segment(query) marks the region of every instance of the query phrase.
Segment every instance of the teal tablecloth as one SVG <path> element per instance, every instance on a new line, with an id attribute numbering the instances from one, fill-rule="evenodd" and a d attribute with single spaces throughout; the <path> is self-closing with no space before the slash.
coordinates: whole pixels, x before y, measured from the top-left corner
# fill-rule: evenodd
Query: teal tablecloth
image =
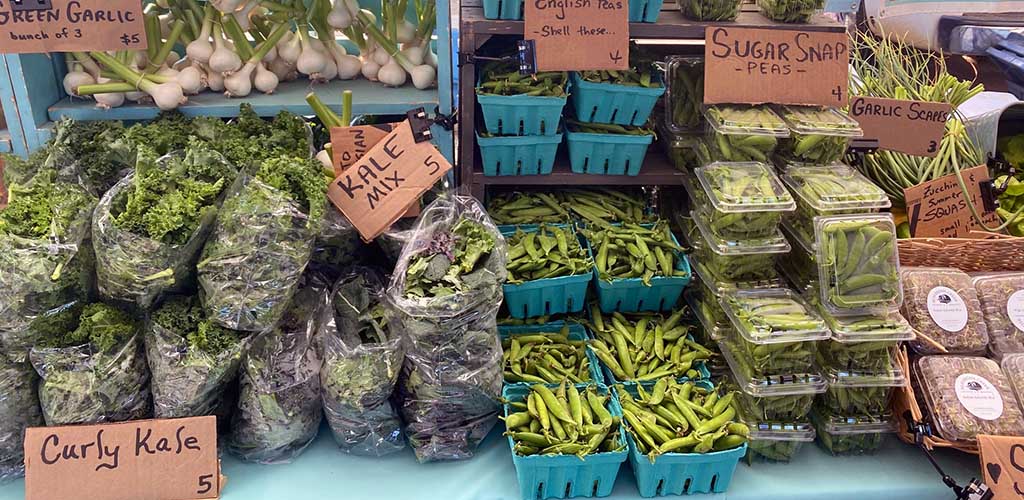
<path id="1" fill-rule="evenodd" d="M 379 459 L 352 457 L 337 452 L 328 430 L 324 429 L 312 447 L 291 464 L 268 466 L 243 464 L 230 457 L 224 459 L 223 468 L 228 480 L 222 497 L 226 500 L 348 500 L 435 499 L 454 500 L 487 499 L 520 500 L 515 472 L 506 440 L 495 431 L 485 442 L 475 458 L 463 462 L 418 464 L 410 451 Z M 813 444 L 806 445 L 791 464 L 756 464 L 751 467 L 741 462 L 729 491 L 713 498 L 735 500 L 869 500 L 873 499 L 902 500 L 951 499 L 952 495 L 921 451 L 899 442 L 893 436 L 876 455 L 855 457 L 832 457 Z M 961 484 L 978 474 L 978 462 L 976 457 L 952 451 L 938 451 L 937 455 L 942 466 Z M 639 499 L 628 461 L 622 467 L 611 499 Z M 23 480 L 0 487 L 0 500 L 21 500 L 24 494 Z M 690 498 L 712 498 L 703 495 Z"/>

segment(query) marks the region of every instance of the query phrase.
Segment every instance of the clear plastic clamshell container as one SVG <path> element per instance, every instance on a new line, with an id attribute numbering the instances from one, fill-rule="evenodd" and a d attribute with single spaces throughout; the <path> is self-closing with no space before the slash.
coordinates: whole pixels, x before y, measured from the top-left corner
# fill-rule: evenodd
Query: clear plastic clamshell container
<path id="1" fill-rule="evenodd" d="M 813 371 L 783 375 L 767 376 L 755 376 L 751 374 L 733 350 L 729 341 L 719 341 L 719 348 L 729 367 L 731 376 L 728 383 L 738 389 L 734 397 L 743 418 L 748 421 L 783 422 L 791 422 L 805 418 L 812 405 L 816 395 L 825 391 L 827 386 L 825 379 L 818 373 Z"/>
<path id="2" fill-rule="evenodd" d="M 706 130 L 707 138 L 704 144 L 707 154 L 713 161 L 734 162 L 769 162 L 780 138 L 788 136 L 789 130 L 784 121 L 767 105 L 722 104 L 709 106 L 704 109 L 704 115 L 709 125 Z"/>
<path id="3" fill-rule="evenodd" d="M 737 332 L 747 342 L 757 345 L 814 341 L 828 339 L 831 334 L 825 322 L 815 310 L 795 292 L 789 289 L 767 288 L 724 291 L 719 299 L 723 309 Z"/>
<path id="4" fill-rule="evenodd" d="M 1024 353 L 1013 353 L 1004 355 L 1000 364 L 1002 370 L 1010 384 L 1016 398 L 1018 402 L 1024 401 L 1024 371 Z"/>
<path id="5" fill-rule="evenodd" d="M 676 132 L 671 130 L 666 118 L 657 120 L 657 135 L 664 151 L 678 171 L 689 171 L 700 165 L 697 153 L 697 147 L 703 137 L 698 133 Z"/>
<path id="6" fill-rule="evenodd" d="M 666 62 L 666 73 L 668 81 L 666 96 L 667 108 L 664 113 L 669 130 L 676 133 L 685 132 L 703 132 L 704 118 L 703 114 L 704 58 L 696 56 L 669 56 Z M 731 3 L 735 0 L 723 0 Z M 698 2 L 702 0 L 692 0 Z"/>
<path id="7" fill-rule="evenodd" d="M 722 339 L 732 327 L 727 317 L 719 304 L 716 293 L 701 279 L 695 280 L 698 284 L 697 288 L 691 287 L 684 292 L 684 297 L 697 319 L 712 340 Z"/>
<path id="8" fill-rule="evenodd" d="M 787 23 L 806 23 L 815 14 L 821 11 L 825 5 L 825 0 L 757 0 L 757 4 L 762 14 L 773 21 Z"/>
<path id="9" fill-rule="evenodd" d="M 777 256 L 790 251 L 791 247 L 784 237 L 753 240 L 727 241 L 717 237 L 697 212 L 691 212 L 691 217 L 697 230 L 692 243 L 693 251 L 692 255 L 711 276 L 713 280 L 732 283 L 753 282 L 778 279 L 775 263 Z"/>
<path id="10" fill-rule="evenodd" d="M 871 454 L 880 447 L 886 435 L 895 432 L 896 428 L 891 419 L 888 415 L 844 415 L 832 413 L 816 405 L 811 414 L 811 420 L 816 430 L 819 443 L 834 456 Z"/>
<path id="11" fill-rule="evenodd" d="M 698 21 L 733 21 L 738 16 L 740 5 L 743 0 L 676 0 L 680 11 L 687 19 Z"/>
<path id="12" fill-rule="evenodd" d="M 915 339 L 915 333 L 906 320 L 896 311 L 876 315 L 856 316 L 833 316 L 822 310 L 822 315 L 832 331 L 832 339 L 818 343 L 818 363 L 826 370 L 832 372 L 865 373 L 888 373 L 897 366 L 892 357 L 892 352 L 900 342 L 909 341 Z"/>
<path id="13" fill-rule="evenodd" d="M 973 277 L 973 282 L 986 324 L 989 341 L 987 350 L 996 359 L 1002 359 L 1007 353 L 1024 353 L 1024 273 L 1001 273 Z"/>
<path id="14" fill-rule="evenodd" d="M 904 373 L 892 357 L 895 352 L 891 350 L 886 352 L 890 357 L 888 364 L 877 371 L 848 371 L 829 366 L 823 368 L 824 375 L 828 383 L 828 389 L 819 399 L 821 406 L 836 414 L 873 415 L 883 414 L 888 411 L 890 398 L 894 389 L 906 385 L 907 381 Z"/>
<path id="15" fill-rule="evenodd" d="M 815 217 L 816 254 L 819 273 L 819 288 L 822 306 L 834 314 L 858 315 L 871 311 L 884 311 L 897 309 L 903 301 L 903 290 L 900 278 L 896 239 L 896 229 L 890 214 L 868 214 Z"/>
<path id="16" fill-rule="evenodd" d="M 816 434 L 812 425 L 807 421 L 790 423 L 772 422 L 746 422 L 751 431 L 748 440 L 748 451 L 746 457 L 748 464 L 756 461 L 779 462 L 789 462 L 799 451 L 805 443 L 813 442 Z"/>
<path id="17" fill-rule="evenodd" d="M 891 207 L 891 202 L 885 192 L 870 180 L 851 167 L 839 162 L 828 166 L 811 167 L 789 164 L 780 178 L 794 196 L 796 203 L 796 210 L 787 216 L 785 221 L 790 224 L 797 235 L 806 241 L 814 241 L 814 217 L 821 216 L 866 213 L 871 213 Z"/>
<path id="18" fill-rule="evenodd" d="M 716 162 L 696 169 L 694 173 L 696 180 L 694 201 L 700 205 L 700 213 L 714 234 L 725 240 L 739 240 L 772 237 L 778 235 L 778 227 L 784 213 L 795 210 L 795 201 L 769 165 L 755 162 L 733 163 Z"/>
<path id="19" fill-rule="evenodd" d="M 926 408 L 921 408 L 929 417 L 937 434 L 948 440 L 956 442 L 973 442 L 978 434 L 1017 436 L 1024 435 L 1024 418 L 1010 382 L 998 363 L 990 359 L 972 356 L 937 355 L 918 358 L 914 370 L 915 390 L 920 398 L 924 399 Z"/>
<path id="20" fill-rule="evenodd" d="M 845 154 L 851 138 L 863 136 L 863 132 L 858 122 L 839 109 L 814 106 L 802 106 L 784 105 L 777 108 L 778 113 L 790 129 L 789 137 L 780 140 L 776 153 L 783 162 L 796 162 L 813 165 L 828 165 L 841 159 Z"/>
<path id="21" fill-rule="evenodd" d="M 917 339 L 908 343 L 918 354 L 984 354 L 988 344 L 988 333 L 983 311 L 971 277 L 958 269 L 949 268 L 908 267 L 901 270 L 904 293 L 904 299 L 901 311 L 917 334 Z"/>

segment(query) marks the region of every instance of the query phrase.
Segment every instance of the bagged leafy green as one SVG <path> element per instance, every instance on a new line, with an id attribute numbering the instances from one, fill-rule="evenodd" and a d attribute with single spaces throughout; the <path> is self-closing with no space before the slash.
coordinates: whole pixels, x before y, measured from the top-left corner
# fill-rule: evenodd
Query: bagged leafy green
<path id="1" fill-rule="evenodd" d="M 171 296 L 151 314 L 144 338 L 149 366 L 152 373 L 152 389 L 155 418 L 174 418 L 215 414 L 226 389 L 235 378 L 247 347 L 247 340 L 244 333 L 226 329 L 214 323 L 207 318 L 197 296 L 179 296 Z"/>
<path id="2" fill-rule="evenodd" d="M 253 344 L 243 363 L 238 404 L 227 440 L 227 449 L 244 461 L 263 463 L 285 463 L 297 457 L 315 438 L 322 419 L 319 375 L 321 363 L 316 324 L 318 308 L 325 292 L 322 288 L 306 287 L 300 289 L 293 297 L 282 320 L 275 328 L 259 334 L 253 340 Z"/>
<path id="3" fill-rule="evenodd" d="M 14 361 L 0 354 L 0 483 L 24 475 L 24 457 L 23 446 L 25 428 L 30 427 L 42 426 L 44 422 L 39 403 L 37 388 L 38 376 L 31 365 L 24 361 Z"/>
<path id="4" fill-rule="evenodd" d="M 377 242 L 390 262 L 397 262 L 404 246 L 410 241 L 414 234 L 416 219 L 410 218 L 402 218 L 397 221 L 377 238 Z"/>
<path id="5" fill-rule="evenodd" d="M 388 287 L 388 327 L 392 335 L 401 335 L 406 351 L 406 358 L 398 384 L 398 395 L 409 441 L 420 461 L 464 459 L 472 456 L 477 446 L 495 424 L 499 406 L 497 402 L 502 385 L 501 346 L 497 336 L 496 315 L 502 300 L 502 285 L 507 276 L 505 241 L 480 204 L 473 197 L 453 196 L 439 197 L 425 209 L 417 221 L 412 238 L 404 247 Z"/>
<path id="6" fill-rule="evenodd" d="M 205 247 L 198 268 L 199 282 L 202 288 L 204 305 L 213 320 L 227 328 L 248 331 L 264 331 L 275 325 L 284 312 L 310 259 L 314 241 L 320 230 L 326 207 L 326 184 L 320 172 L 320 164 L 314 160 L 288 157 L 264 160 L 254 178 L 243 174 L 237 189 L 229 195 L 218 215 L 216 227 Z"/>
<path id="7" fill-rule="evenodd" d="M 63 331 L 43 339 L 28 353 L 32 364 L 42 379 L 39 389 L 39 398 L 47 426 L 115 422 L 147 418 L 152 414 L 149 385 L 149 372 L 144 355 L 139 325 L 128 312 L 105 303 L 93 303 L 84 307 L 75 329 Z"/>
<path id="8" fill-rule="evenodd" d="M 237 173 L 220 154 L 201 142 L 194 140 L 189 142 L 183 154 L 175 153 L 158 158 L 154 152 L 144 146 L 139 147 L 135 170 L 120 181 L 102 197 L 93 220 L 93 236 L 97 259 L 97 273 L 99 292 L 106 298 L 134 303 L 144 308 L 149 308 L 160 294 L 180 288 L 194 278 L 194 262 L 212 227 L 223 194 L 234 181 Z"/>
<path id="9" fill-rule="evenodd" d="M 315 241 L 309 265 L 310 270 L 322 274 L 332 282 L 338 279 L 342 270 L 361 260 L 365 247 L 358 232 L 348 219 L 338 209 L 328 208 L 320 232 Z"/>
<path id="10" fill-rule="evenodd" d="M 0 346 L 10 357 L 24 361 L 38 337 L 54 326 L 59 330 L 68 312 L 87 300 L 92 288 L 94 267 L 92 247 L 89 241 L 89 223 L 96 200 L 79 185 L 58 181 L 56 171 L 46 169 L 25 184 L 10 186 L 10 203 L 0 213 Z M 75 310 L 71 316 L 78 317 Z"/>
<path id="11" fill-rule="evenodd" d="M 72 166 L 78 181 L 92 194 L 100 196 L 114 186 L 135 163 L 135 148 L 129 146 L 120 140 L 126 131 L 121 121 L 106 120 L 78 121 L 65 118 L 55 123 L 52 139 L 44 149 L 47 153 L 46 166 Z"/>
<path id="12" fill-rule="evenodd" d="M 404 357 L 404 352 L 400 337 L 392 336 L 387 328 L 383 303 L 384 277 L 371 268 L 351 268 L 335 285 L 320 313 L 323 348 L 323 366 L 320 373 L 324 411 L 339 447 L 347 453 L 366 456 L 381 456 L 402 450 L 404 446 L 400 417 L 390 400 Z"/>

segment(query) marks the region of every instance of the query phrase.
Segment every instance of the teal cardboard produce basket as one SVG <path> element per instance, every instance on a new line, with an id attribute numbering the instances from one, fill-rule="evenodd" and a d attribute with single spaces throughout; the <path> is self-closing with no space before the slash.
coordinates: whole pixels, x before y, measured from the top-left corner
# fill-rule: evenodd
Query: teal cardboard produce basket
<path id="1" fill-rule="evenodd" d="M 666 89 L 661 76 L 656 72 L 651 81 L 662 84 L 658 87 L 627 86 L 608 83 L 599 83 L 587 81 L 580 77 L 579 73 L 573 72 L 570 76 L 572 87 L 571 99 L 576 118 L 580 121 L 585 122 L 639 126 L 645 125 L 655 105 Z M 631 2 L 630 16 L 634 15 Z"/>
<path id="2" fill-rule="evenodd" d="M 628 453 L 626 449 L 616 452 L 602 452 L 589 455 L 582 459 L 574 455 L 549 455 L 518 456 L 514 452 L 514 442 L 509 435 L 508 440 L 510 446 L 523 500 L 541 500 L 549 498 L 602 497 L 610 495 L 621 464 L 625 462 Z M 529 389 L 527 386 L 506 386 L 502 396 L 509 401 L 522 401 Z M 609 412 L 614 416 L 622 416 L 621 407 L 613 393 L 609 403 Z M 598 384 L 598 390 L 603 394 L 610 393 L 608 387 Z M 506 417 L 510 412 L 510 405 L 504 404 L 504 413 Z M 625 440 L 624 428 L 619 435 Z M 586 384 L 577 384 L 578 388 L 586 387 Z"/>
<path id="3" fill-rule="evenodd" d="M 675 270 L 684 272 L 685 276 L 657 276 L 650 279 L 650 285 L 645 285 L 641 278 L 626 278 L 607 281 L 601 279 L 595 265 L 593 276 L 601 311 L 606 313 L 617 312 L 664 311 L 672 309 L 691 279 L 692 275 L 688 257 L 678 250 L 675 254 Z M 678 245 L 678 241 L 673 234 L 673 239 Z"/>
<path id="4" fill-rule="evenodd" d="M 557 135 L 563 109 L 567 101 L 567 97 L 557 97 L 516 95 L 508 96 L 477 93 L 477 98 L 482 110 L 486 130 L 493 135 L 517 136 L 524 135 Z"/>
<path id="5" fill-rule="evenodd" d="M 558 332 L 568 323 L 569 329 L 568 336 L 570 340 L 588 340 L 589 338 L 585 327 L 578 323 L 569 323 L 559 321 L 540 325 L 498 326 L 499 337 L 503 340 L 518 335 L 525 335 L 548 332 Z M 604 384 L 604 380 L 598 359 L 587 345 L 585 352 L 589 362 L 591 383 Z M 529 386 L 530 384 L 523 382 L 510 382 L 506 380 L 504 385 L 522 385 Z"/>
<path id="6" fill-rule="evenodd" d="M 562 140 L 562 134 L 555 135 L 527 136 L 508 136 L 486 137 L 477 136 L 477 142 L 480 148 L 484 174 L 486 176 L 546 175 L 551 173 L 558 147 Z"/>
<path id="7" fill-rule="evenodd" d="M 581 311 L 585 305 L 588 286 L 594 274 L 592 269 L 590 273 L 527 281 L 520 284 L 504 284 L 503 289 L 506 304 L 511 316 L 518 319 L 564 313 L 573 313 Z M 592 258 L 591 250 L 577 231 L 578 241 Z M 540 226 L 532 227 L 518 226 L 525 232 L 537 232 Z M 502 230 L 502 234 L 506 237 L 516 232 L 514 228 L 510 230 Z"/>
<path id="8" fill-rule="evenodd" d="M 653 141 L 654 135 L 638 135 L 604 134 L 576 132 L 566 132 L 571 168 L 572 172 L 580 174 L 625 175 L 633 176 L 638 175 L 649 146 Z"/>
<path id="9" fill-rule="evenodd" d="M 634 22 L 655 23 L 657 19 L 663 4 L 663 0 L 629 0 L 629 22 Z"/>
<path id="10" fill-rule="evenodd" d="M 483 0 L 483 6 L 484 18 L 490 20 L 523 20 L 523 15 L 524 4 L 523 0 Z"/>

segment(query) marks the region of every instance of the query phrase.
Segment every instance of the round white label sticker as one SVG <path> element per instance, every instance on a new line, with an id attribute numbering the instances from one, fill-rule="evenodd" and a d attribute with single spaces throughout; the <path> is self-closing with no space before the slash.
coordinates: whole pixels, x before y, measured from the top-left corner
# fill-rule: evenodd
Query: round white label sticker
<path id="1" fill-rule="evenodd" d="M 971 373 L 965 373 L 958 376 L 955 381 L 955 392 L 960 403 L 973 415 L 984 420 L 994 420 L 999 418 L 1003 411 L 1003 401 L 1001 395 L 987 379 Z"/>
<path id="2" fill-rule="evenodd" d="M 1018 330 L 1024 331 L 1024 290 L 1018 290 L 1011 295 L 1007 301 L 1006 311 L 1009 319 Z"/>
<path id="3" fill-rule="evenodd" d="M 932 320 L 941 328 L 949 332 L 958 332 L 966 327 L 968 320 L 968 313 L 964 300 L 953 289 L 939 285 L 930 291 L 927 298 L 927 307 Z"/>

